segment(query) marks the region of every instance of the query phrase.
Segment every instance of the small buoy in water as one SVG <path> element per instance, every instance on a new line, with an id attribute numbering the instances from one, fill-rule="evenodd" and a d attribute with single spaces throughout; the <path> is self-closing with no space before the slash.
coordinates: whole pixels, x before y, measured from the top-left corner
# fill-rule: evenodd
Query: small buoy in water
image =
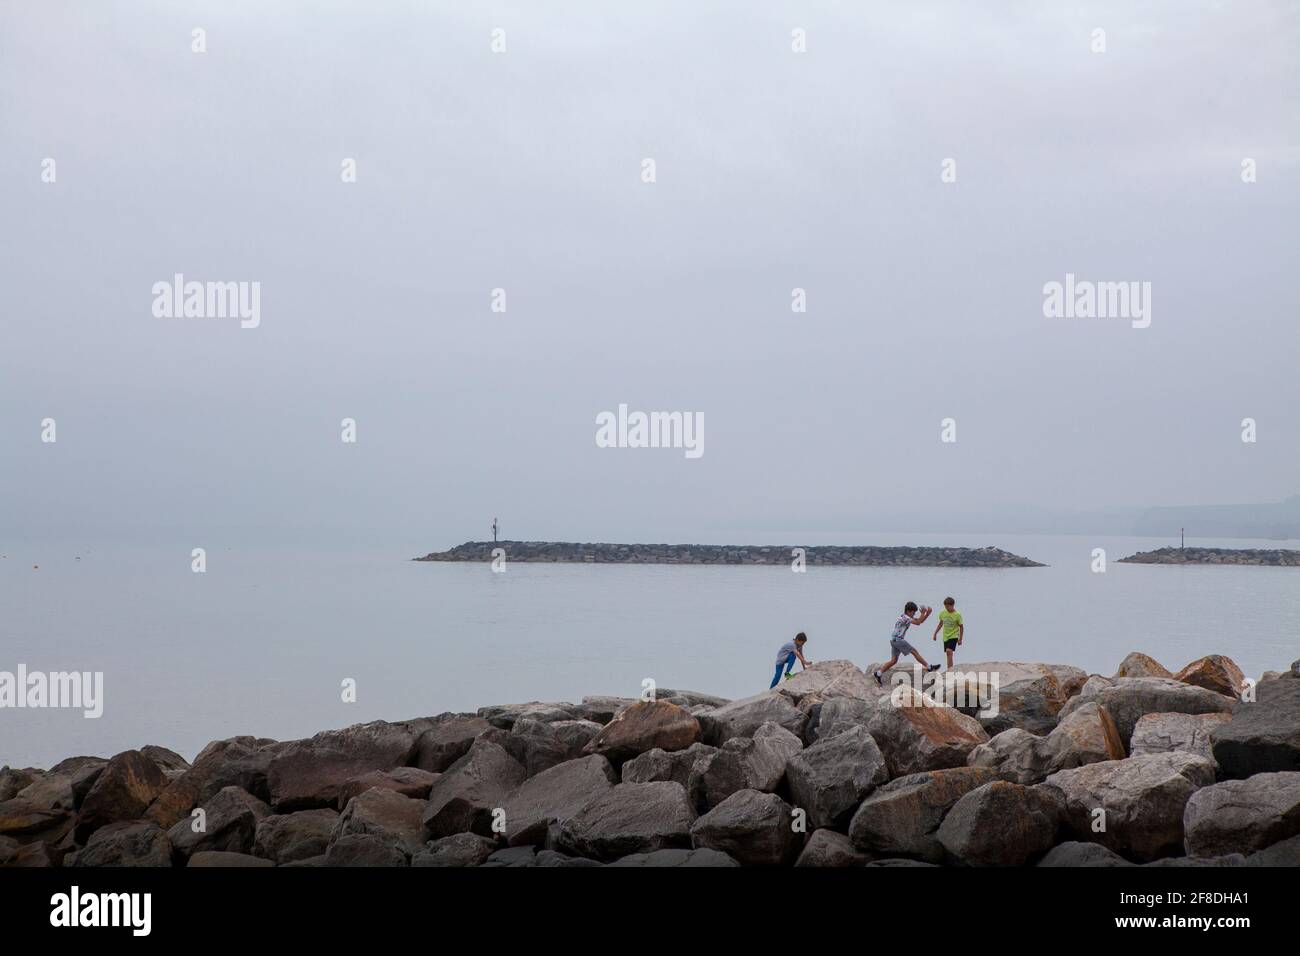
<path id="1" fill-rule="evenodd" d="M 75 560 L 81 560 L 81 557 L 76 555 Z"/>
<path id="2" fill-rule="evenodd" d="M 33 565 L 33 569 L 39 569 L 39 565 Z"/>

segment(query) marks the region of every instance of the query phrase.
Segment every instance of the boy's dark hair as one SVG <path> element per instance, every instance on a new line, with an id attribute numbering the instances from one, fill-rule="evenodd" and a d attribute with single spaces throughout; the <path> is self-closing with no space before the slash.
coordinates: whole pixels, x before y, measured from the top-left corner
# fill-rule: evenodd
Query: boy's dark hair
<path id="1" fill-rule="evenodd" d="M 919 609 L 915 602 L 910 601 L 906 603 L 904 610 L 910 614 L 914 613 Z"/>
<path id="2" fill-rule="evenodd" d="M 800 643 L 808 641 L 805 632 L 800 632 L 795 636 L 794 640 Z"/>
<path id="3" fill-rule="evenodd" d="M 944 600 L 944 605 L 955 605 L 955 599 L 951 597 L 946 597 Z"/>

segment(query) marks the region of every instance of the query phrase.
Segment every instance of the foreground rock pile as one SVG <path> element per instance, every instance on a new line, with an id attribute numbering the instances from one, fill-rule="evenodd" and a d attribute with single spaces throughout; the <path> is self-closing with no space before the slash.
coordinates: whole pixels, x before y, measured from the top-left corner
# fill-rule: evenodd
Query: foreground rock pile
<path id="1" fill-rule="evenodd" d="M 775 546 L 631 544 L 502 541 L 498 542 L 467 542 L 443 552 L 433 552 L 413 560 L 433 562 L 490 562 L 499 548 L 507 561 L 565 563 L 696 564 L 737 565 L 791 565 L 795 549 L 789 546 Z M 848 546 L 815 546 L 799 548 L 808 566 L 1033 567 L 1042 567 L 1039 563 L 994 547 L 974 548 Z"/>
<path id="2" fill-rule="evenodd" d="M 47 770 L 0 769 L 0 866 L 871 866 L 894 865 L 1187 866 L 1300 865 L 1300 665 L 1248 682 L 1228 657 L 1203 657 L 1174 674 L 1136 652 L 1109 678 L 1064 665 L 994 662 L 963 665 L 962 672 L 997 678 L 976 698 L 919 683 L 916 672 L 883 689 L 847 660 L 819 663 L 770 691 L 733 702 L 693 692 L 661 690 L 654 701 L 588 696 L 581 704 L 532 702 L 395 722 L 373 722 L 285 743 L 250 736 L 213 741 L 190 762 L 163 747 L 147 746 L 111 757 L 72 757 Z"/>

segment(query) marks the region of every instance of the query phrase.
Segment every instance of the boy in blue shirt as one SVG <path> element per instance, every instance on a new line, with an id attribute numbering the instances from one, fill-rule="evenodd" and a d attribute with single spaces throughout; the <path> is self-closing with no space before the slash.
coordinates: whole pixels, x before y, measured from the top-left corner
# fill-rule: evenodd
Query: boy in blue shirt
<path id="1" fill-rule="evenodd" d="M 775 673 L 769 688 L 774 688 L 781 679 L 783 667 L 787 680 L 792 677 L 791 671 L 797 658 L 806 670 L 810 663 L 804 657 L 802 651 L 803 646 L 807 641 L 806 635 L 800 631 L 793 640 L 785 643 L 778 650 Z"/>

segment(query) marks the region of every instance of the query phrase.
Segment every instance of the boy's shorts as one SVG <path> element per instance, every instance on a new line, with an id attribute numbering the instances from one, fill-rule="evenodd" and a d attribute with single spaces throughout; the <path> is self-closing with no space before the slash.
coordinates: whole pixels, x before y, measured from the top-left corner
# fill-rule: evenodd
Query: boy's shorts
<path id="1" fill-rule="evenodd" d="M 958 645 L 958 639 L 956 638 L 944 640 L 943 644 L 945 651 L 955 651 Z"/>
<path id="2" fill-rule="evenodd" d="M 901 638 L 891 638 L 890 642 L 891 656 L 897 655 L 901 656 L 909 654 L 915 654 L 916 650 L 909 642 Z"/>

